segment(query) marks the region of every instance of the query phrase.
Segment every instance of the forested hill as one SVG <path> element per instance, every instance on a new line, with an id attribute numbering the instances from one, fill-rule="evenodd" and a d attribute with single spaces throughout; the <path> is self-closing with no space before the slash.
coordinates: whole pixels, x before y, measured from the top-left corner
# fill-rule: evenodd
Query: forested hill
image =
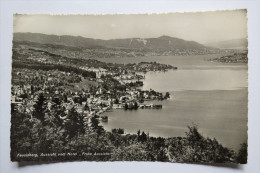
<path id="1" fill-rule="evenodd" d="M 211 49 L 203 45 L 193 41 L 188 41 L 181 39 L 167 36 L 163 36 L 156 38 L 146 38 L 148 39 L 140 38 L 115 39 L 107 40 L 95 39 L 78 36 L 69 36 L 65 35 L 61 36 L 53 35 L 49 35 L 34 33 L 14 33 L 14 41 L 25 41 L 38 43 L 45 44 L 51 44 L 68 46 L 75 47 L 80 47 L 87 48 L 92 47 L 96 48 L 101 47 L 118 48 L 141 49 L 153 49 L 166 50 L 164 51 L 170 50 L 174 50 L 178 49 L 183 50 L 200 50 Z"/>

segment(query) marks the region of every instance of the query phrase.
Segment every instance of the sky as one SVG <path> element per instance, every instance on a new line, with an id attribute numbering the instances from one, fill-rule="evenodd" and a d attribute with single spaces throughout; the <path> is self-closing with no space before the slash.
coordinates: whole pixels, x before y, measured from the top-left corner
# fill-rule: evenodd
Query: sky
<path id="1" fill-rule="evenodd" d="M 204 12 L 190 13 L 178 13 L 156 14 L 134 14 L 128 15 L 124 14 L 116 15 L 54 15 L 40 14 L 34 15 L 14 14 L 14 32 L 26 32 L 59 35 L 66 35 L 81 36 L 89 38 L 102 39 L 133 38 L 150 38 L 159 37 L 163 35 L 180 38 L 191 41 L 196 41 L 200 43 L 209 43 L 234 39 L 247 38 L 247 14 L 246 10 L 233 10 L 229 11 Z"/>

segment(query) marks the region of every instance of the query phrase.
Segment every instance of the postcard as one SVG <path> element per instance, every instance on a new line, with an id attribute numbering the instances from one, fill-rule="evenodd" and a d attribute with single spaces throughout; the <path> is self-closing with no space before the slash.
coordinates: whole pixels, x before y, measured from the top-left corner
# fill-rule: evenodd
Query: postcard
<path id="1" fill-rule="evenodd" d="M 82 14 L 78 15 L 18 14 L 13 15 L 12 77 L 11 84 L 11 161 L 17 161 L 130 161 L 200 163 L 230 163 L 247 164 L 248 94 L 248 52 L 247 29 L 247 9 L 238 9 L 236 10 L 155 14 L 108 14 L 100 15 Z"/>

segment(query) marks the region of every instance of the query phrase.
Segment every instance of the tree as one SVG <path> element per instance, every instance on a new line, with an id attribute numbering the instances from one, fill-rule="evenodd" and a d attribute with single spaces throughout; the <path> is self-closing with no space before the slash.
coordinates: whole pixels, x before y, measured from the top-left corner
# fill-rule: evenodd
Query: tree
<path id="1" fill-rule="evenodd" d="M 97 136 L 96 141 L 97 144 L 98 142 L 99 137 L 104 131 L 103 125 L 102 127 L 101 125 L 100 127 L 99 122 L 96 118 L 97 117 L 92 117 L 91 120 L 91 126 L 94 132 L 96 132 Z"/>
<path id="2" fill-rule="evenodd" d="M 104 130 L 103 126 L 101 126 L 99 125 L 99 121 L 100 120 L 96 119 L 96 117 L 92 117 L 91 120 L 91 126 L 94 131 L 97 132 L 98 136 L 99 135 L 103 132 L 104 132 Z"/>
<path id="3" fill-rule="evenodd" d="M 124 108 L 126 111 L 128 108 L 128 104 L 126 102 Z"/>
<path id="4" fill-rule="evenodd" d="M 240 148 L 236 158 L 237 162 L 238 163 L 242 164 L 246 164 L 247 162 L 247 153 L 248 155 L 247 148 L 248 147 L 247 143 L 243 143 L 242 145 L 241 143 L 241 148 Z"/>
<path id="5" fill-rule="evenodd" d="M 19 96 L 24 99 L 27 98 L 28 98 L 28 94 L 26 93 L 23 94 Z"/>
<path id="6" fill-rule="evenodd" d="M 166 92 L 164 99 L 165 98 L 166 99 L 170 98 L 170 96 L 169 92 Z"/>
<path id="7" fill-rule="evenodd" d="M 82 97 L 80 96 L 75 96 L 73 99 L 74 102 L 77 103 L 82 104 Z"/>
<path id="8" fill-rule="evenodd" d="M 47 105 L 45 97 L 42 95 L 44 94 L 40 94 L 36 103 L 33 107 L 34 107 L 33 117 L 37 118 L 38 119 L 42 122 L 44 121 L 45 114 L 47 111 Z"/>
<path id="9" fill-rule="evenodd" d="M 138 141 L 143 142 L 147 141 L 147 136 L 143 131 L 140 136 L 140 132 L 138 130 L 139 134 L 138 137 Z"/>
<path id="10" fill-rule="evenodd" d="M 144 146 L 140 144 L 134 144 L 126 147 L 122 147 L 120 148 L 114 149 L 111 156 L 111 160 L 126 161 L 146 161 L 148 160 L 147 155 L 148 154 L 146 150 L 145 151 L 145 146 Z"/>
<path id="11" fill-rule="evenodd" d="M 65 93 L 63 96 L 63 101 L 65 102 L 69 101 L 67 99 L 67 95 Z"/>
<path id="12" fill-rule="evenodd" d="M 115 100 L 115 104 L 119 104 L 119 101 L 117 97 Z"/>
<path id="13" fill-rule="evenodd" d="M 116 128 L 111 130 L 113 134 L 114 133 L 119 134 L 124 134 L 124 129 L 118 128 L 117 130 Z"/>
<path id="14" fill-rule="evenodd" d="M 32 123 L 30 118 L 24 114 L 22 113 L 17 112 L 16 110 L 12 110 L 11 115 L 11 123 L 12 121 L 11 128 L 11 156 L 12 160 L 17 158 L 17 153 L 28 153 L 32 152 L 33 147 L 32 136 Z"/>
<path id="15" fill-rule="evenodd" d="M 222 146 L 215 138 L 213 139 L 203 137 L 198 131 L 198 129 L 196 125 L 191 125 L 193 126 L 188 126 L 189 131 L 187 132 L 186 133 L 186 137 L 168 138 L 166 142 L 167 149 L 166 150 L 166 154 L 168 158 L 171 162 L 196 162 L 217 163 L 234 162 L 234 151 L 225 147 Z"/>
<path id="16" fill-rule="evenodd" d="M 59 97 L 55 97 L 51 100 L 57 105 L 60 105 L 61 103 L 61 99 L 60 101 Z"/>
<path id="17" fill-rule="evenodd" d="M 189 131 L 187 132 L 185 132 L 188 140 L 190 142 L 193 144 L 200 141 L 204 139 L 202 135 L 198 132 L 198 126 L 194 124 L 192 126 L 188 126 Z"/>
<path id="18" fill-rule="evenodd" d="M 137 110 L 138 109 L 138 105 L 136 101 L 134 103 L 134 109 Z"/>
<path id="19" fill-rule="evenodd" d="M 97 129 L 98 129 L 99 122 L 94 115 L 92 118 L 91 116 L 91 125 L 92 129 L 96 130 Z"/>
<path id="20" fill-rule="evenodd" d="M 80 134 L 84 134 L 85 131 L 83 117 L 79 115 L 76 111 L 74 107 L 72 107 L 68 114 L 67 119 L 65 122 L 65 128 L 67 132 L 68 137 L 71 138 L 75 136 L 77 137 Z"/>
<path id="21" fill-rule="evenodd" d="M 141 132 L 140 133 L 140 128 L 137 132 L 138 137 L 139 137 Z"/>
<path id="22" fill-rule="evenodd" d="M 62 126 L 63 124 L 63 119 L 62 121 L 61 117 L 65 117 L 66 116 L 65 112 L 65 108 L 63 106 L 62 107 L 60 103 L 61 103 L 60 101 L 55 99 L 56 101 L 55 100 L 51 108 L 51 111 L 54 118 L 53 119 L 53 123 L 57 125 L 58 126 Z"/>

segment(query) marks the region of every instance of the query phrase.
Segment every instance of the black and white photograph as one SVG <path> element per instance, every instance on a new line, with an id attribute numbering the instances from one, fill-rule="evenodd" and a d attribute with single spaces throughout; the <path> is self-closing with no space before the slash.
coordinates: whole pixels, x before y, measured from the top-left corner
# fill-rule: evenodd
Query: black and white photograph
<path id="1" fill-rule="evenodd" d="M 181 163 L 204 163 L 209 164 L 220 163 L 247 164 L 248 149 L 248 52 L 247 9 L 208 11 L 201 12 L 134 14 L 66 14 L 62 15 L 40 14 L 26 14 L 18 13 L 13 15 L 13 26 L 10 113 L 11 120 L 10 135 L 10 160 L 19 162 L 26 161 L 42 162 L 81 161 L 97 161 L 101 162 L 114 161 L 174 162 Z"/>

